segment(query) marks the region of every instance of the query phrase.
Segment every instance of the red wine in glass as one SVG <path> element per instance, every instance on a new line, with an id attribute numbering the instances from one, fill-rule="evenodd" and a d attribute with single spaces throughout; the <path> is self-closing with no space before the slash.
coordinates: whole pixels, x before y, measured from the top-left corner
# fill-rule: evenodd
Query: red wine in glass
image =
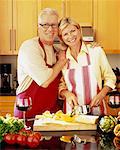
<path id="1" fill-rule="evenodd" d="M 27 127 L 25 121 L 26 119 L 25 112 L 31 109 L 32 107 L 32 101 L 31 97 L 27 97 L 25 98 L 18 98 L 16 102 L 16 106 L 18 110 L 23 111 L 23 115 L 24 125 L 26 129 Z"/>
<path id="2" fill-rule="evenodd" d="M 22 111 L 26 111 L 30 109 L 32 106 L 32 101 L 31 97 L 27 97 L 29 98 L 19 99 L 18 97 L 16 104 L 16 108 L 17 106 L 18 110 Z"/>

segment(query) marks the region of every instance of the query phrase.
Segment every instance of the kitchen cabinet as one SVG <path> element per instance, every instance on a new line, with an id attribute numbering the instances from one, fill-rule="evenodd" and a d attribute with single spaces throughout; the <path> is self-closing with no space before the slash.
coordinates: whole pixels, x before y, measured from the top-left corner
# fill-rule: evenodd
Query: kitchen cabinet
<path id="1" fill-rule="evenodd" d="M 79 22 L 80 24 L 85 25 L 92 25 L 92 0 L 73 0 L 75 1 L 71 0 L 38 0 L 38 14 L 40 10 L 44 8 L 49 7 L 56 9 L 58 11 L 60 18 L 63 17 L 68 16 L 66 17 L 71 17 Z"/>
<path id="2" fill-rule="evenodd" d="M 68 0 L 66 6 L 66 15 L 69 16 L 75 20 L 79 23 L 80 23 L 81 26 L 92 26 L 93 22 L 93 13 L 92 15 L 93 11 L 91 10 L 93 10 L 92 6 L 93 7 L 92 3 L 93 5 L 93 1 L 91 0 L 73 0 L 75 1 L 71 0 Z"/>
<path id="3" fill-rule="evenodd" d="M 0 3 L 0 23 L 1 21 L 0 28 L 0 54 L 8 54 L 6 53 L 12 54 L 11 44 L 12 36 L 11 38 L 12 26 L 12 5 L 11 0 L 10 1 L 8 0 L 1 0 Z"/>
<path id="4" fill-rule="evenodd" d="M 93 6 L 94 14 L 94 27 L 96 31 L 96 38 L 97 42 L 99 42 L 106 52 L 107 53 L 116 53 L 120 54 L 120 16 L 119 18 L 120 10 L 120 1 L 118 0 L 94 0 L 94 4 L 93 2 L 94 8 Z"/>
<path id="5" fill-rule="evenodd" d="M 65 0 L 38 0 L 38 15 L 42 9 L 47 8 L 51 8 L 56 9 L 60 17 L 60 18 L 64 16 L 65 16 L 65 2 L 66 4 Z"/>
<path id="6" fill-rule="evenodd" d="M 16 98 L 16 96 L 0 96 L 0 115 L 4 116 L 8 113 L 10 113 L 13 117 L 14 110 L 14 106 Z"/>
<path id="7" fill-rule="evenodd" d="M 0 23 L 1 21 L 0 30 L 1 35 L 0 42 L 0 55 L 14 55 L 18 54 L 18 50 L 22 42 L 27 39 L 37 35 L 37 0 L 0 0 Z"/>

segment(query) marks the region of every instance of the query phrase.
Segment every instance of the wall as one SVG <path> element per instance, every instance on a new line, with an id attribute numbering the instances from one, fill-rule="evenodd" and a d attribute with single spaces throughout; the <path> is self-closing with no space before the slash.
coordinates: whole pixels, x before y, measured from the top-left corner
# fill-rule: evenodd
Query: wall
<path id="1" fill-rule="evenodd" d="M 107 57 L 110 64 L 112 68 L 114 68 L 119 67 L 120 69 L 120 54 L 107 54 Z"/>

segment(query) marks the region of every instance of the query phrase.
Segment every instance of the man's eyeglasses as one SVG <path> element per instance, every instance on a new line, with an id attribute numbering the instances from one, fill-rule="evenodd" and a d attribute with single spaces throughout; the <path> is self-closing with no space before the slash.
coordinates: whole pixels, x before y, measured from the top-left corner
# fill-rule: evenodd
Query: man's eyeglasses
<path id="1" fill-rule="evenodd" d="M 59 26 L 56 24 L 38 24 L 41 26 L 45 29 L 47 30 L 50 26 L 54 29 L 55 29 Z"/>

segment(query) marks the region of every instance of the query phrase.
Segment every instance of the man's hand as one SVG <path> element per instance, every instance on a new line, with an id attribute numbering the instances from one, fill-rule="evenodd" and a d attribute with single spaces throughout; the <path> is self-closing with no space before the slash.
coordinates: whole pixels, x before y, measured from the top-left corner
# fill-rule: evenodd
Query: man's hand
<path id="1" fill-rule="evenodd" d="M 62 50 L 58 52 L 57 55 L 58 60 L 65 60 L 66 59 L 66 55 L 64 50 L 63 52 Z"/>
<path id="2" fill-rule="evenodd" d="M 92 42 L 91 45 L 92 48 L 100 46 L 100 44 L 96 42 Z"/>

